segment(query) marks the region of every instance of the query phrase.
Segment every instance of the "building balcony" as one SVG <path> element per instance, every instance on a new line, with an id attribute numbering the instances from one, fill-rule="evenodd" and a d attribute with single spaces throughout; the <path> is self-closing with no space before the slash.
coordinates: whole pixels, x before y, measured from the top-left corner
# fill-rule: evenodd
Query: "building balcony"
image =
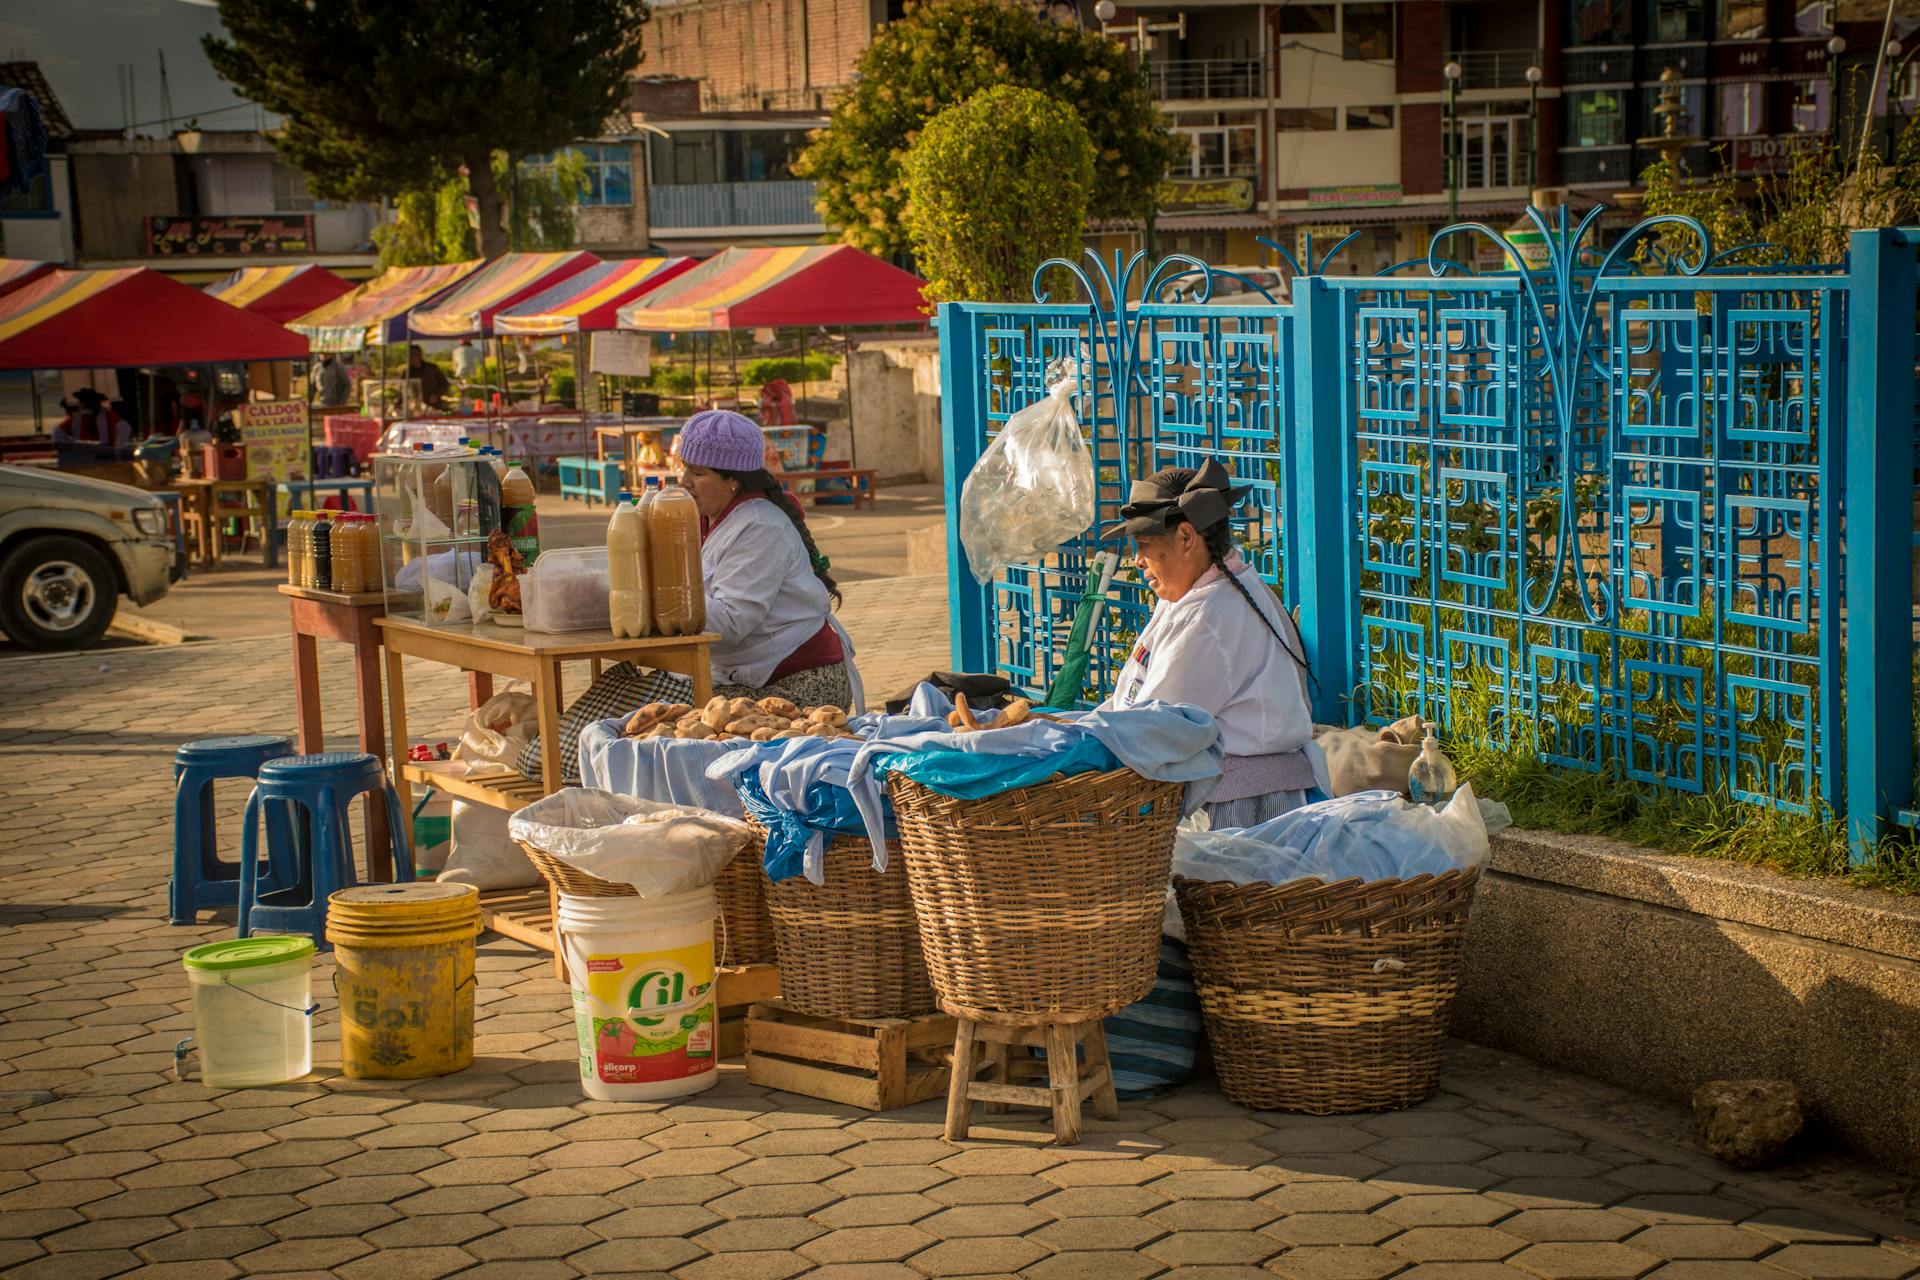
<path id="1" fill-rule="evenodd" d="M 1442 65 L 1449 61 L 1459 63 L 1462 69 L 1459 87 L 1463 91 L 1518 88 L 1524 90 L 1527 86 L 1526 70 L 1541 65 L 1541 53 L 1535 49 L 1477 50 L 1450 51 L 1442 60 Z"/>
<path id="2" fill-rule="evenodd" d="M 657 230 L 704 229 L 821 229 L 823 225 L 815 205 L 815 183 L 802 180 L 784 179 L 753 182 L 730 182 L 649 186 L 647 194 L 649 226 Z"/>
<path id="3" fill-rule="evenodd" d="M 1263 98 L 1267 96 L 1264 63 L 1259 59 L 1182 59 L 1151 62 L 1147 70 L 1151 91 L 1157 100 L 1195 101 Z"/>

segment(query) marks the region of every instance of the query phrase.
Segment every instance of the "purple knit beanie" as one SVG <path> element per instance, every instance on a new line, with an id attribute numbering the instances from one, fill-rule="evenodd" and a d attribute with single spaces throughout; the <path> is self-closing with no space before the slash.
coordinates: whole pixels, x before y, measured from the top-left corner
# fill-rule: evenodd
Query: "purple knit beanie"
<path id="1" fill-rule="evenodd" d="M 751 420 L 735 412 L 723 410 L 706 410 L 691 415 L 676 438 L 673 450 L 684 463 L 716 470 L 743 472 L 759 471 L 765 465 L 766 437 Z"/>

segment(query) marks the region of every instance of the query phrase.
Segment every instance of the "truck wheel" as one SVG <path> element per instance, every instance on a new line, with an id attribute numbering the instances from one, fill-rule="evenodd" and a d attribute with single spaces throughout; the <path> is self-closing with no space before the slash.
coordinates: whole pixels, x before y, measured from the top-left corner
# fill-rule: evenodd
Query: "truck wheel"
<path id="1" fill-rule="evenodd" d="M 0 564 L 0 628 L 12 641 L 30 650 L 65 650 L 86 648 L 102 635 L 117 610 L 119 585 L 105 555 L 89 543 L 66 536 L 41 536 L 16 545 Z"/>

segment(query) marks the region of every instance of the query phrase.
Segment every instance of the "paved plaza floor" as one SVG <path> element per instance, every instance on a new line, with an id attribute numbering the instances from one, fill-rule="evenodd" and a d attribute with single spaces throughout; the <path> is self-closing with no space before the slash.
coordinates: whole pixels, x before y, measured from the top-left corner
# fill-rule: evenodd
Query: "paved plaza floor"
<path id="1" fill-rule="evenodd" d="M 1614 1280 L 1653 1275 L 1665 1280 L 1894 1280 L 1920 1271 L 1909 1184 L 1834 1158 L 1762 1176 L 1726 1170 L 1691 1148 L 1678 1111 L 1460 1044 L 1438 1096 L 1409 1112 L 1326 1118 L 1244 1111 L 1203 1081 L 1098 1123 L 1077 1148 L 1047 1146 L 1040 1123 L 991 1120 L 965 1145 L 944 1142 L 938 1104 L 878 1115 L 754 1087 L 729 1063 L 717 1088 L 681 1104 L 599 1104 L 578 1092 L 569 998 L 546 957 L 488 934 L 480 940 L 476 1064 L 459 1075 L 407 1084 L 342 1078 L 330 959 L 315 963 L 316 1071 L 303 1083 L 229 1092 L 174 1078 L 174 1046 L 194 1030 L 180 952 L 232 931 L 209 913 L 193 928 L 166 924 L 172 750 L 183 740 L 224 733 L 293 729 L 286 640 L 272 638 L 0 662 L 0 1273 L 10 1278 L 337 1276 L 349 1280 L 669 1274 L 691 1280 L 983 1275 L 1134 1280 L 1155 1276 L 1289 1276 L 1309 1280 Z M 876 691 L 942 665 L 946 635 L 940 583 L 901 579 L 854 584 L 847 616 Z M 415 724 L 450 738 L 463 715 L 465 687 L 454 672 L 424 667 L 409 690 Z M 351 723 L 345 655 L 322 647 L 323 681 L 337 728 Z M 234 787 L 220 801 L 228 830 L 243 795 Z"/>

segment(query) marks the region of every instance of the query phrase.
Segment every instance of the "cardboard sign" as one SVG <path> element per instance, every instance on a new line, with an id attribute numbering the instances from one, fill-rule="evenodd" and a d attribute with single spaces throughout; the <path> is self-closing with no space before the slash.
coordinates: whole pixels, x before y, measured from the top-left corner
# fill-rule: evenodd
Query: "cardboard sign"
<path id="1" fill-rule="evenodd" d="M 277 483 L 308 479 L 310 469 L 308 405 L 300 401 L 266 401 L 247 404 L 239 411 L 242 440 L 247 452 L 248 475 L 250 479 L 270 479 Z M 283 519 L 290 508 L 290 497 L 281 494 L 276 510 Z"/>

